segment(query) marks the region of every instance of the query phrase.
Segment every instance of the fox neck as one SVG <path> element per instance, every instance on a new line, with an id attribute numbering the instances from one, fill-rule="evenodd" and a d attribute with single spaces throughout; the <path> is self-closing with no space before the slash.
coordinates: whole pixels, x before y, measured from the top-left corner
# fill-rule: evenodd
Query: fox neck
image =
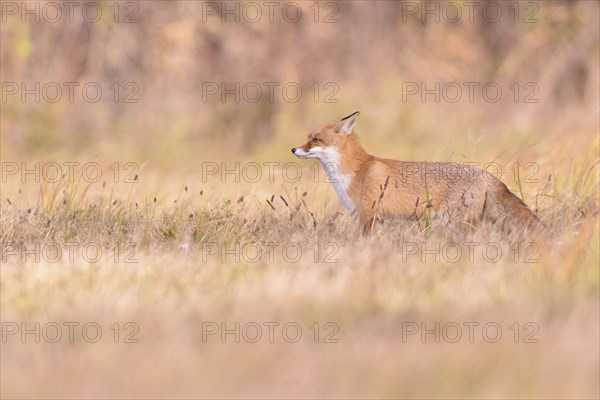
<path id="1" fill-rule="evenodd" d="M 349 195 L 349 190 L 356 176 L 366 162 L 372 158 L 362 147 L 355 134 L 350 134 L 340 146 L 332 146 L 328 148 L 326 157 L 320 158 L 322 165 L 337 193 L 342 203 L 352 215 L 356 215 L 356 207 Z"/>
<path id="2" fill-rule="evenodd" d="M 339 149 L 340 155 L 340 171 L 347 174 L 350 173 L 355 175 L 362 169 L 364 164 L 374 157 L 366 152 L 360 143 L 357 136 L 353 133 L 348 136 Z"/>

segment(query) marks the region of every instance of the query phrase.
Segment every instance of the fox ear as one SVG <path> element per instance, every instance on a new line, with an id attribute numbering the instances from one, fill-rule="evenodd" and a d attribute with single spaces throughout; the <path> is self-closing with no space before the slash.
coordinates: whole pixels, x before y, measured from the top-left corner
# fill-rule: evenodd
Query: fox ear
<path id="1" fill-rule="evenodd" d="M 338 123 L 336 127 L 336 132 L 340 133 L 341 134 L 348 134 L 352 133 L 352 131 L 358 120 L 360 113 L 357 111 L 350 115 L 341 119 Z"/>

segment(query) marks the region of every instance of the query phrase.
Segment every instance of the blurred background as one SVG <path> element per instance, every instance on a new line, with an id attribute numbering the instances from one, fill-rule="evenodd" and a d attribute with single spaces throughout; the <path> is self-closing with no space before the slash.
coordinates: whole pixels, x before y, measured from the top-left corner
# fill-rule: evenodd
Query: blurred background
<path id="1" fill-rule="evenodd" d="M 98 263 L 76 253 L 75 261 L 22 258 L 15 252 L 1 268 L 0 300 L 3 322 L 97 321 L 105 331 L 101 342 L 36 342 L 13 335 L 0 351 L 2 396 L 16 398 L 185 398 L 327 398 L 598 398 L 599 242 L 598 238 L 600 3 L 596 1 L 272 1 L 109 1 L 0 1 L 0 112 L 2 175 L 0 242 L 29 249 L 75 241 L 100 244 L 102 250 L 133 244 L 136 263 L 126 263 L 106 252 Z M 480 257 L 449 262 L 407 255 L 400 242 L 408 240 L 430 249 L 453 238 L 443 226 L 438 231 L 390 225 L 385 232 L 362 239 L 315 160 L 298 160 L 290 153 L 315 126 L 356 112 L 362 112 L 356 130 L 368 152 L 383 157 L 410 160 L 498 163 L 501 179 L 562 237 L 534 254 L 536 262 L 521 261 L 510 246 L 497 264 Z M 333 320 L 339 325 L 339 343 L 315 343 L 307 333 L 301 343 L 201 341 L 205 322 L 299 321 L 304 329 Z M 505 330 L 501 342 L 468 341 L 465 329 L 462 341 L 401 340 L 405 322 L 496 322 Z M 257 264 L 212 256 L 203 262 L 203 244 L 241 245 L 272 242 L 298 243 L 306 256 L 298 262 L 261 260 Z M 44 164 L 99 163 L 103 174 L 98 182 L 51 182 L 22 174 Z M 237 162 L 263 165 L 260 182 L 204 174 L 208 162 L 233 171 Z M 139 324 L 139 343 L 113 342 L 111 325 L 130 321 Z M 513 339 L 512 327 L 532 322 L 539 330 L 533 343 Z M 315 246 L 335 245 L 337 262 L 329 264 L 312 256 Z M 298 182 L 281 177 L 283 164 L 294 161 L 305 173 Z M 265 162 L 280 162 L 271 181 Z M 498 239 L 482 230 L 480 243 Z M 7 174 L 9 165 L 22 170 Z"/>
<path id="2" fill-rule="evenodd" d="M 588 141 L 598 133 L 599 5 L 596 1 L 444 2 L 345 1 L 341 2 L 207 2 L 195 1 L 109 2 L 100 1 L 69 4 L 2 2 L 2 159 L 21 160 L 72 157 L 148 162 L 161 166 L 210 159 L 261 159 L 292 160 L 289 148 L 304 141 L 306 133 L 318 124 L 361 110 L 361 121 L 357 130 L 370 150 L 384 156 L 408 159 L 471 160 L 513 152 L 534 145 L 527 155 L 531 161 L 542 154 L 552 159 L 558 152 L 553 139 L 560 138 L 566 153 L 581 137 Z"/>

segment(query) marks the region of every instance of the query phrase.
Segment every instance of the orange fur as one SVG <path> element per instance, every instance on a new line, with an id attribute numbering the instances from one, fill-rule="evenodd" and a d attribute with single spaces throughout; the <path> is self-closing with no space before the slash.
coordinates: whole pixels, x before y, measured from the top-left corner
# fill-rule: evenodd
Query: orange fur
<path id="1" fill-rule="evenodd" d="M 537 230 L 546 228 L 525 204 L 507 189 L 506 185 L 484 170 L 469 165 L 447 162 L 407 162 L 381 158 L 368 154 L 363 148 L 353 130 L 359 116 L 357 112 L 341 120 L 328 123 L 311 132 L 305 144 L 292 150 L 299 158 L 318 158 L 322 163 L 343 203 L 351 213 L 358 217 L 363 233 L 368 233 L 378 220 L 389 218 L 422 218 L 428 210 L 437 218 L 454 227 L 468 226 L 473 227 L 483 218 L 499 223 L 503 230 L 524 232 L 533 229 Z"/>

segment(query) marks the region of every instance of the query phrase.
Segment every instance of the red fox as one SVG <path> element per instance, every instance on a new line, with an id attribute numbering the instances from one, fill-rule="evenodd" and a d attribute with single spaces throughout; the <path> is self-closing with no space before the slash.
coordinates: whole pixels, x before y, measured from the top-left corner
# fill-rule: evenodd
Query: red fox
<path id="1" fill-rule="evenodd" d="M 428 213 L 453 228 L 464 226 L 475 227 L 483 218 L 492 221 L 507 233 L 514 232 L 541 232 L 545 230 L 545 226 L 532 211 L 499 180 L 491 174 L 481 169 L 468 165 L 450 162 L 407 162 L 381 158 L 370 155 L 363 148 L 353 130 L 359 118 L 358 111 L 338 121 L 330 122 L 311 132 L 306 143 L 291 150 L 293 154 L 302 159 L 315 158 L 321 162 L 342 203 L 353 216 L 358 218 L 363 234 L 370 233 L 377 221 L 389 218 L 422 218 Z"/>

